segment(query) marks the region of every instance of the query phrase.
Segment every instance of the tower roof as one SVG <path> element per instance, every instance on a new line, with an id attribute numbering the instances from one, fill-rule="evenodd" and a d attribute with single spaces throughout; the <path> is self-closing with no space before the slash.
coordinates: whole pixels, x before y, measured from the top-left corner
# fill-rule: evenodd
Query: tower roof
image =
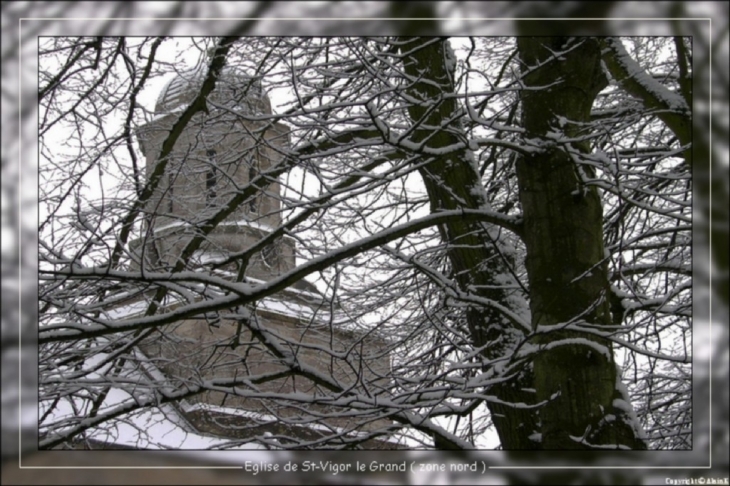
<path id="1" fill-rule="evenodd" d="M 260 79 L 250 76 L 240 69 L 232 66 L 224 66 L 209 102 L 220 104 L 248 114 L 269 114 L 271 110 L 268 98 L 264 93 Z M 200 90 L 207 74 L 208 69 L 206 64 L 202 63 L 195 68 L 189 70 L 181 71 L 164 86 L 159 95 L 155 107 L 156 114 L 164 114 L 183 109 L 191 103 Z"/>

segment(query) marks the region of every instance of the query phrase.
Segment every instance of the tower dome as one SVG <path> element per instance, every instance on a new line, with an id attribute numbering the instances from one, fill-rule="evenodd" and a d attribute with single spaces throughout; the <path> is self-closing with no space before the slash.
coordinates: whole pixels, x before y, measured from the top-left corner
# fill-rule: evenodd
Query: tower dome
<path id="1" fill-rule="evenodd" d="M 216 83 L 215 89 L 209 98 L 209 109 L 222 106 L 247 115 L 271 114 L 271 106 L 268 97 L 264 94 L 261 81 L 247 74 L 241 69 L 230 66 L 224 66 Z M 180 72 L 168 82 L 160 92 L 155 107 L 155 113 L 160 114 L 165 114 L 185 109 L 193 100 L 199 92 L 207 74 L 207 66 L 201 62 L 196 68 Z"/>

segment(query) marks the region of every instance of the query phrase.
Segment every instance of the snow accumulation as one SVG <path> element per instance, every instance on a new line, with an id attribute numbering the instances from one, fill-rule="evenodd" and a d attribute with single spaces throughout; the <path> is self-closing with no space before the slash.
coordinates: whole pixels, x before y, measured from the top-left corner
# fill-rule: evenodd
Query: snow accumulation
<path id="1" fill-rule="evenodd" d="M 622 371 L 623 371 L 619 365 L 616 365 L 617 375 L 615 388 L 622 398 L 614 399 L 612 404 L 616 409 L 624 412 L 639 439 L 645 440 L 648 438 L 633 408 L 630 404 L 630 396 L 629 391 L 625 384 L 621 381 Z"/>
<path id="2" fill-rule="evenodd" d="M 160 120 L 171 115 L 178 115 L 183 113 L 188 107 L 187 105 L 183 105 L 165 112 L 155 114 L 151 119 L 152 123 L 153 122 Z"/>
<path id="3" fill-rule="evenodd" d="M 607 38 L 606 41 L 612 48 L 615 54 L 617 60 L 629 77 L 637 83 L 652 96 L 655 100 L 659 100 L 669 109 L 673 111 L 686 113 L 690 111 L 684 99 L 681 95 L 670 90 L 650 76 L 628 53 L 624 47 L 620 39 L 614 38 Z"/>
<path id="4" fill-rule="evenodd" d="M 255 302 L 258 310 L 299 320 L 331 324 L 335 324 L 343 328 L 362 329 L 342 312 L 331 312 L 325 308 L 314 308 L 309 305 L 292 301 L 284 298 L 266 297 Z M 146 311 L 149 305 L 149 301 L 138 301 L 107 311 L 107 317 L 111 320 L 131 319 L 139 316 Z M 181 297 L 167 297 L 164 306 L 168 306 L 185 303 Z M 305 295 L 314 295 L 303 291 L 297 291 Z"/>
<path id="5" fill-rule="evenodd" d="M 310 299 L 316 302 L 321 301 L 322 297 L 321 295 L 292 287 L 286 289 L 287 293 L 295 294 L 306 299 Z M 256 285 L 261 285 L 267 283 L 263 280 L 258 279 L 251 277 L 246 277 L 246 281 L 252 283 Z M 230 275 L 234 274 L 227 272 L 223 272 Z"/>
<path id="6" fill-rule="evenodd" d="M 117 419 L 86 431 L 84 438 L 92 444 L 96 442 L 106 449 L 141 449 L 186 451 L 190 453 L 205 451 L 205 457 L 223 462 L 230 460 L 241 461 L 240 451 L 254 451 L 258 460 L 273 460 L 274 456 L 260 456 L 260 451 L 269 451 L 277 447 L 250 442 L 242 443 L 241 439 L 228 438 L 200 433 L 189 423 L 184 414 L 200 411 L 247 418 L 253 423 L 264 424 L 269 423 L 278 424 L 282 421 L 276 416 L 235 408 L 196 403 L 192 404 L 183 399 L 179 403 L 179 408 L 169 403 L 137 410 L 121 416 Z M 86 378 L 94 384 L 101 379 L 114 382 L 99 409 L 100 415 L 146 400 L 151 396 L 150 379 L 157 383 L 166 381 L 165 375 L 138 349 L 134 353 L 140 367 L 128 360 L 115 380 L 108 377 L 109 364 L 89 373 Z M 49 427 L 62 433 L 65 428 L 64 423 L 75 424 L 79 418 L 86 416 L 91 405 L 89 399 L 84 400 L 80 392 L 72 398 L 58 401 L 52 411 L 47 410 L 48 403 L 41 403 L 40 415 L 48 414 L 40 425 L 41 434 Z M 356 437 L 367 437 L 368 434 L 319 424 L 304 423 L 299 426 L 332 434 L 338 434 Z M 110 356 L 100 353 L 86 362 L 89 370 Z M 388 442 L 399 443 L 397 438 L 388 438 Z M 155 393 L 167 393 L 164 386 Z M 302 402 L 311 398 L 306 395 L 301 395 Z M 227 454 L 226 451 L 238 451 L 236 455 Z M 292 427 L 298 424 L 288 422 Z"/>
<path id="7" fill-rule="evenodd" d="M 586 338 L 576 337 L 577 338 L 562 339 L 554 341 L 544 345 L 539 345 L 527 344 L 523 346 L 518 355 L 520 358 L 540 351 L 552 349 L 562 346 L 578 344 L 591 348 L 594 351 L 610 360 L 611 358 L 611 354 L 607 347 L 592 340 Z M 546 326 L 540 326 L 539 330 L 544 327 Z M 566 329 L 570 329 L 568 326 Z"/>
<path id="8" fill-rule="evenodd" d="M 258 229 L 268 233 L 272 232 L 276 229 L 260 222 L 245 220 L 239 220 L 237 221 L 222 221 L 216 226 L 225 226 L 248 227 Z M 190 228 L 194 228 L 194 225 L 188 222 L 182 221 L 177 221 L 159 227 L 155 227 L 154 231 L 158 232 L 173 228 L 181 227 Z"/>
<path id="9" fill-rule="evenodd" d="M 224 439 L 195 432 L 193 428 L 171 404 L 163 404 L 157 407 L 143 409 L 122 416 L 111 425 L 90 429 L 86 434 L 87 439 L 105 444 L 107 448 L 124 448 L 170 450 L 192 450 L 213 449 L 224 445 L 228 441 Z M 148 380 L 138 371 L 127 366 L 119 378 L 120 386 L 111 388 L 100 408 L 100 414 L 138 401 L 145 393 L 143 384 Z M 61 424 L 66 420 L 77 418 L 89 404 L 77 397 L 74 403 L 68 400 L 61 400 L 40 425 L 41 433 L 48 424 Z M 148 361 L 143 360 L 145 372 L 156 378 L 164 378 L 161 372 Z M 250 443 L 235 448 L 239 450 L 267 450 L 259 444 Z M 104 378 L 102 369 L 88 374 L 88 379 L 92 381 Z M 94 363 L 105 359 L 106 355 L 97 355 Z M 41 414 L 46 412 L 41 404 Z M 137 351 L 139 358 L 144 356 Z"/>
<path id="10" fill-rule="evenodd" d="M 184 400 L 181 400 L 181 409 L 186 413 L 198 411 L 209 412 L 248 418 L 257 423 L 277 423 L 281 422 L 280 418 L 275 416 L 238 408 L 225 407 L 201 403 L 197 403 L 191 404 Z M 371 434 L 366 433 L 349 431 L 340 427 L 329 426 L 308 423 L 305 425 L 307 429 L 316 430 L 328 433 L 333 433 L 355 437 L 367 437 Z M 388 438 L 388 442 L 398 443 L 399 441 L 392 438 Z M 304 399 L 309 399 L 309 395 L 301 397 Z M 387 440 L 383 438 L 379 440 Z"/>
<path id="11" fill-rule="evenodd" d="M 150 302 L 148 301 L 138 301 L 112 308 L 105 311 L 106 317 L 111 320 L 115 320 L 122 319 L 139 315 L 145 312 L 149 306 Z M 167 296 L 163 301 L 162 307 L 172 305 L 181 301 L 181 299 L 173 297 Z"/>
<path id="12" fill-rule="evenodd" d="M 163 405 L 156 409 L 150 409 L 131 415 L 123 421 L 117 422 L 110 430 L 102 429 L 93 431 L 88 437 L 106 444 L 114 444 L 109 448 L 120 447 L 127 447 L 139 449 L 180 450 L 195 450 L 212 449 L 225 445 L 228 440 L 202 434 L 195 432 L 184 426 L 186 420 L 170 405 Z M 241 450 L 267 450 L 264 446 L 254 443 L 249 443 L 235 448 Z"/>

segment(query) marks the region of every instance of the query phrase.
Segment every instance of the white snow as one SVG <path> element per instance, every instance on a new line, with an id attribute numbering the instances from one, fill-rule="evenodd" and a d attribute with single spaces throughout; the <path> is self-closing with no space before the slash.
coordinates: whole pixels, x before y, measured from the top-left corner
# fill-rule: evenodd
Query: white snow
<path id="1" fill-rule="evenodd" d="M 578 344 L 589 347 L 603 356 L 610 360 L 612 356 L 607 347 L 592 340 L 584 338 L 572 338 L 568 339 L 563 339 L 554 341 L 547 344 L 540 348 L 547 350 L 566 345 Z"/>
<path id="2" fill-rule="evenodd" d="M 258 229 L 268 233 L 272 232 L 276 229 L 269 225 L 255 221 L 243 220 L 239 220 L 235 221 L 222 221 L 216 226 L 226 226 L 249 227 Z M 154 231 L 163 231 L 172 228 L 180 227 L 191 228 L 196 227 L 192 224 L 184 221 L 177 221 L 168 224 L 153 228 Z"/>
<path id="3" fill-rule="evenodd" d="M 194 432 L 193 429 L 171 404 L 163 404 L 157 407 L 141 409 L 121 416 L 111 422 L 105 422 L 103 427 L 88 429 L 86 437 L 108 444 L 107 447 L 129 447 L 141 449 L 168 449 L 177 450 L 214 448 L 225 444 L 227 440 Z M 144 384 L 148 380 L 133 369 L 126 368 L 116 380 L 117 386 L 112 386 L 100 409 L 100 414 L 138 401 L 149 395 L 150 391 Z M 56 407 L 40 425 L 41 432 L 51 424 L 55 424 L 54 429 L 62 433 L 65 428 L 64 423 L 71 424 L 89 411 L 83 412 L 89 405 L 81 400 L 80 396 L 76 396 L 74 407 L 68 399 L 59 401 Z M 144 359 L 144 355 L 137 351 L 137 356 L 143 364 L 145 371 L 155 378 L 165 380 L 164 375 L 150 362 Z M 103 369 L 89 374 L 86 379 L 91 381 L 105 377 Z M 259 444 L 249 443 L 236 449 L 266 449 Z M 90 366 L 104 358 L 101 354 L 86 363 Z M 46 411 L 41 404 L 41 415 Z M 81 409 L 75 412 L 74 408 Z"/>
<path id="4" fill-rule="evenodd" d="M 625 415 L 639 439 L 646 440 L 647 438 L 634 409 L 630 404 L 630 396 L 627 386 L 621 381 L 622 371 L 618 364 L 616 367 L 617 373 L 615 389 L 620 393 L 622 398 L 614 399 L 612 405 L 617 409 L 623 411 Z"/>
<path id="5" fill-rule="evenodd" d="M 690 111 L 683 97 L 679 94 L 671 91 L 648 74 L 628 53 L 619 38 L 607 38 L 605 41 L 611 48 L 616 57 L 617 61 L 630 78 L 631 78 L 652 96 L 656 100 L 661 103 L 669 109 L 676 112 L 689 113 Z"/>
<path id="6" fill-rule="evenodd" d="M 186 400 L 181 400 L 181 409 L 187 413 L 196 411 L 211 412 L 248 418 L 258 423 L 281 423 L 282 419 L 276 416 L 247 410 L 239 408 L 225 407 L 202 403 L 189 404 Z M 302 425 L 309 429 L 330 433 L 344 434 L 354 437 L 367 437 L 369 433 L 349 431 L 340 427 L 328 426 L 317 424 L 308 423 Z M 311 398 L 309 395 L 301 394 L 302 401 L 307 401 Z M 392 438 L 388 438 L 388 442 L 399 443 L 396 439 Z M 287 396 L 291 397 L 292 393 Z"/>

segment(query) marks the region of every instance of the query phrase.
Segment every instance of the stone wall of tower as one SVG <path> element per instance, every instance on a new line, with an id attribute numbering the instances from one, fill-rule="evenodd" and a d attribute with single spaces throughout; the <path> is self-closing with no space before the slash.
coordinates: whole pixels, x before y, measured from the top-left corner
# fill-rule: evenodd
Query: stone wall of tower
<path id="1" fill-rule="evenodd" d="M 214 263 L 236 252 L 254 245 L 265 235 L 265 231 L 259 228 L 246 226 L 242 224 L 229 224 L 223 223 L 209 235 L 189 261 L 189 268 Z M 195 228 L 186 226 L 164 228 L 135 243 L 134 251 L 139 254 L 143 246 L 147 253 L 147 270 L 158 264 L 174 265 L 176 255 L 180 255 L 196 232 Z M 282 237 L 266 247 L 264 251 L 256 254 L 251 258 L 245 271 L 245 276 L 261 280 L 266 280 L 284 273 L 295 267 L 295 241 L 288 237 Z M 235 274 L 238 270 L 237 261 L 221 269 Z"/>
<path id="2" fill-rule="evenodd" d="M 147 205 L 146 234 L 135 244 L 140 254 L 143 246 L 148 265 L 173 264 L 196 230 L 196 226 L 222 210 L 231 207 L 233 201 L 250 185 L 251 179 L 263 174 L 265 187 L 252 191 L 256 196 L 237 202 L 236 209 L 209 234 L 200 249 L 210 256 L 231 254 L 248 248 L 257 241 L 271 228 L 276 228 L 281 222 L 279 194 L 281 189 L 276 177 L 266 178 L 266 172 L 280 164 L 289 145 L 289 129 L 281 124 L 247 121 L 233 113 L 214 111 L 209 115 L 199 114 L 183 130 L 167 160 L 167 165 L 157 188 Z M 162 147 L 177 119 L 178 114 L 167 114 L 140 128 L 137 136 L 146 159 L 147 177 L 151 176 L 157 168 Z M 265 256 L 260 254 L 251 261 L 246 274 L 257 278 L 283 273 L 294 266 L 294 242 L 288 238 L 282 238 L 274 243 Z"/>
<path id="3" fill-rule="evenodd" d="M 227 256 L 248 249 L 281 225 L 280 186 L 276 176 L 271 176 L 263 186 L 257 183 L 252 197 L 232 203 L 256 179 L 281 164 L 289 148 L 289 130 L 285 125 L 265 121 L 271 105 L 265 97 L 243 97 L 249 104 L 226 102 L 226 89 L 236 90 L 235 80 L 229 79 L 228 87 L 212 92 L 208 114 L 198 113 L 182 131 L 167 159 L 159 160 L 162 148 L 180 114 L 192 93 L 183 81 L 171 81 L 158 104 L 158 111 L 166 111 L 138 130 L 137 136 L 145 158 L 148 179 L 164 161 L 166 168 L 153 195 L 147 203 L 144 234 L 130 246 L 138 259 L 149 269 L 172 266 L 204 222 L 223 209 L 236 208 L 219 222 L 190 259 L 188 268 L 221 260 Z M 303 414 L 296 406 L 265 399 L 266 395 L 302 393 L 323 396 L 316 388 L 323 385 L 291 374 L 282 357 L 268 349 L 250 327 L 240 322 L 241 312 L 233 310 L 210 316 L 182 320 L 165 326 L 139 346 L 176 387 L 219 378 L 244 378 L 235 394 L 212 390 L 195 396 L 191 402 L 293 419 Z M 311 284 L 301 282 L 269 299 L 279 311 L 261 304 L 247 315 L 274 335 L 298 362 L 340 382 L 343 387 L 371 396 L 389 387 L 390 358 L 383 340 L 367 333 L 354 331 L 344 323 L 331 323 L 325 319 L 312 319 L 313 309 L 322 304 L 322 298 Z M 283 237 L 248 262 L 245 277 L 268 280 L 295 267 L 295 246 L 293 238 Z M 337 415 L 343 411 L 324 404 L 308 404 L 308 411 L 324 415 L 323 424 L 345 428 L 353 424 L 351 419 Z M 200 431 L 220 434 L 221 418 L 206 418 L 202 412 L 191 417 Z M 387 421 L 378 418 L 364 427 L 369 430 L 389 425 Z M 226 419 L 234 427 L 237 419 L 231 416 Z M 236 271 L 235 265 L 219 270 Z M 235 106 L 246 108 L 237 113 Z M 276 374 L 276 379 L 262 379 Z"/>
<path id="4" fill-rule="evenodd" d="M 220 312 L 220 322 L 202 319 L 189 319 L 170 325 L 142 345 L 141 349 L 176 386 L 184 384 L 194 385 L 202 381 L 217 378 L 239 378 L 254 381 L 259 378 L 285 372 L 289 369 L 282 360 L 263 345 L 260 336 L 255 336 L 246 325 L 239 326 L 235 319 L 227 318 L 225 312 Z M 389 385 L 390 358 L 384 341 L 376 336 L 348 329 L 341 323 L 332 325 L 305 317 L 297 318 L 259 309 L 252 317 L 261 326 L 278 337 L 287 352 L 296 357 L 297 362 L 336 380 L 345 388 L 371 396 L 379 393 Z M 256 390 L 243 382 L 237 386 L 243 397 L 222 392 L 208 391 L 188 400 L 192 404 L 206 404 L 291 419 L 306 416 L 299 408 L 261 399 L 269 394 L 279 394 L 283 397 L 291 393 L 302 393 L 318 396 L 332 396 L 332 392 L 303 377 L 290 375 L 255 383 Z M 334 427 L 345 428 L 353 424 L 353 418 L 336 417 L 342 410 L 322 404 L 305 404 L 300 405 L 314 412 L 333 416 L 323 419 L 321 423 Z M 290 295 L 281 295 L 279 305 L 304 305 Z M 362 430 L 372 430 L 388 423 L 381 419 L 364 426 Z M 199 430 L 213 432 L 214 426 L 209 430 L 198 424 Z M 348 359 L 333 358 L 338 353 Z M 332 349 L 328 353 L 315 348 Z"/>
<path id="5" fill-rule="evenodd" d="M 159 185 L 150 202 L 150 207 L 156 215 L 153 224 L 157 227 L 163 227 L 177 221 L 199 221 L 215 213 L 217 209 L 225 205 L 249 184 L 251 174 L 257 175 L 279 164 L 288 148 L 288 138 L 289 130 L 285 125 L 278 123 L 244 121 L 241 117 L 225 112 L 208 116 L 199 112 L 181 133 L 167 162 L 167 168 Z M 155 172 L 162 147 L 178 117 L 175 113 L 157 117 L 153 122 L 139 129 L 138 138 L 145 157 L 148 176 Z M 263 225 L 277 227 L 281 220 L 280 205 L 276 197 L 259 195 L 254 208 L 249 199 L 229 216 L 229 220 L 249 219 Z M 217 172 L 216 197 L 212 200 L 206 199 L 208 176 L 214 166 Z M 276 178 L 271 178 L 265 187 L 268 194 L 280 194 L 280 186 Z"/>

